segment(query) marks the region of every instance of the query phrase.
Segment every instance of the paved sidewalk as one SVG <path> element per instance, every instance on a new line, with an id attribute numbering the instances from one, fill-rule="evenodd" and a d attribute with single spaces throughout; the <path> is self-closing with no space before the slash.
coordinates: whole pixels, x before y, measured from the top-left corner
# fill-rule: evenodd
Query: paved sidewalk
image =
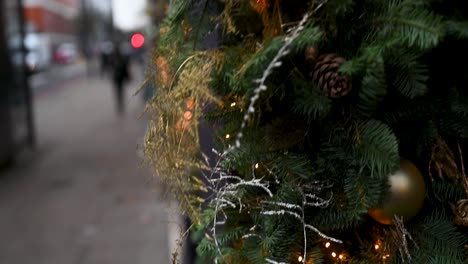
<path id="1" fill-rule="evenodd" d="M 138 144 L 144 135 L 146 126 L 145 119 L 138 119 L 143 109 L 142 96 L 131 96 L 139 84 L 137 79 L 128 88 L 126 114 L 121 118 L 115 113 L 113 91 L 109 81 L 98 77 L 71 80 L 52 92 L 36 98 L 35 110 L 38 144 L 37 149 L 18 162 L 17 167 L 0 173 L 0 263 L 9 264 L 150 264 L 169 263 L 168 226 L 169 210 L 164 202 L 160 201 L 155 182 L 150 182 L 147 170 L 140 168 L 140 162 L 136 153 Z"/>

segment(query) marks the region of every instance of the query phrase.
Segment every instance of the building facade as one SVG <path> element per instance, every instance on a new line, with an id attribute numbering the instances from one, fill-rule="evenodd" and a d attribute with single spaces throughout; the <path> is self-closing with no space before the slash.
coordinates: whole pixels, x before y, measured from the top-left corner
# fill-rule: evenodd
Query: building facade
<path id="1" fill-rule="evenodd" d="M 77 35 L 78 31 L 77 26 L 77 18 L 80 13 L 80 0 L 23 0 L 23 9 L 27 35 L 34 36 L 34 39 L 39 39 L 34 43 L 39 43 L 37 47 L 31 47 L 39 50 L 39 52 L 42 58 L 51 62 L 53 52 L 59 44 L 68 43 L 77 44 Z"/>

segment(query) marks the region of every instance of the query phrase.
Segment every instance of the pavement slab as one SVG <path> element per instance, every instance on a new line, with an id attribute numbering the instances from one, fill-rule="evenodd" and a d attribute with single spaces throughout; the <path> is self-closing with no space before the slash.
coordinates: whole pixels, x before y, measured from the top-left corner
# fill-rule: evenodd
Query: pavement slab
<path id="1" fill-rule="evenodd" d="M 49 92 L 43 92 L 34 99 L 35 119 L 38 143 L 35 149 L 23 155 L 12 168 L 0 172 L 0 263 L 11 264 L 148 264 L 169 263 L 169 216 L 167 204 L 159 198 L 161 193 L 151 179 L 147 169 L 142 168 L 140 159 L 137 154 L 137 145 L 142 142 L 146 127 L 146 118 L 140 118 L 144 106 L 140 95 L 133 96 L 141 80 L 137 78 L 128 85 L 126 98 L 127 108 L 124 116 L 117 116 L 112 86 L 108 79 L 96 76 L 83 77 L 68 80 Z"/>

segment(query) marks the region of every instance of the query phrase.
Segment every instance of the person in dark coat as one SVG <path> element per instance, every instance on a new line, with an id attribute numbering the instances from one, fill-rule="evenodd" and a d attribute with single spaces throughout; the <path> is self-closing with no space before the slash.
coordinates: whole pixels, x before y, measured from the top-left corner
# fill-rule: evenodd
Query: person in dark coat
<path id="1" fill-rule="evenodd" d="M 116 98 L 116 102 L 117 110 L 119 114 L 123 114 L 125 106 L 124 105 L 124 83 L 130 79 L 129 71 L 128 66 L 129 62 L 127 57 L 123 55 L 119 48 L 117 46 L 114 51 L 113 64 L 113 79 L 115 91 Z"/>

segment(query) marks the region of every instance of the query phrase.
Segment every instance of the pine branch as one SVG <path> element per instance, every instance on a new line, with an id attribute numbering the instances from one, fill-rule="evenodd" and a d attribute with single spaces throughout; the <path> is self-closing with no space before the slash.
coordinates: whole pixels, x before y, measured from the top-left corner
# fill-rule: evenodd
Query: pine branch
<path id="1" fill-rule="evenodd" d="M 420 63 L 417 56 L 418 52 L 414 50 L 406 50 L 403 48 L 398 49 L 391 49 L 389 52 L 387 61 L 390 65 L 391 78 L 393 82 L 393 86 L 397 88 L 403 95 L 411 99 L 419 96 L 426 95 L 428 88 L 426 83 L 429 78 L 429 74 L 428 67 Z"/>
<path id="2" fill-rule="evenodd" d="M 447 30 L 447 34 L 462 39 L 467 39 L 468 37 L 468 21 L 448 21 L 445 23 Z"/>
<path id="3" fill-rule="evenodd" d="M 359 98 L 359 102 L 357 104 L 358 113 L 364 117 L 371 117 L 378 108 L 381 102 L 385 96 L 387 92 L 387 87 L 385 81 L 386 80 L 385 75 L 384 67 L 382 57 L 370 65 L 368 67 L 363 78 L 361 87 L 358 94 Z"/>
<path id="4" fill-rule="evenodd" d="M 414 248 L 413 249 L 413 258 L 415 263 L 455 263 L 459 264 L 464 263 L 463 248 L 464 244 L 468 242 L 467 236 L 458 232 L 451 219 L 446 217 L 443 213 L 437 211 L 427 217 L 418 225 L 416 225 L 412 231 L 419 246 L 419 250 Z"/>
<path id="5" fill-rule="evenodd" d="M 329 113 L 331 109 L 331 100 L 318 90 L 318 88 L 312 87 L 304 87 L 296 92 L 297 96 L 292 110 L 296 113 L 307 117 L 309 122 L 325 117 Z"/>
<path id="6" fill-rule="evenodd" d="M 299 36 L 297 37 L 291 45 L 291 51 L 295 54 L 301 53 L 304 52 L 305 48 L 310 46 L 314 46 L 317 45 L 323 36 L 323 35 L 318 26 L 313 26 L 313 24 L 309 24 L 311 25 L 306 25 L 306 26 Z"/>
<path id="7" fill-rule="evenodd" d="M 381 122 L 376 120 L 370 120 L 359 128 L 358 129 L 358 135 L 356 148 L 357 152 L 360 157 L 361 166 L 369 168 L 371 176 L 380 178 L 385 177 L 390 173 L 399 167 L 399 159 L 398 143 L 397 139 L 388 126 Z"/>
<path id="8" fill-rule="evenodd" d="M 414 47 L 418 47 L 422 49 L 427 49 L 436 46 L 445 33 L 441 17 L 426 9 L 425 9 L 424 5 L 419 5 L 410 0 L 398 1 L 389 1 L 388 9 L 386 11 L 382 16 L 377 18 L 377 21 L 383 23 L 383 28 L 379 31 L 378 36 L 383 39 L 396 37 L 401 40 L 401 43 L 405 46 Z"/>
<path id="9" fill-rule="evenodd" d="M 345 176 L 346 177 L 343 184 L 345 194 L 346 194 L 348 206 L 350 208 L 357 213 L 364 215 L 366 214 L 369 208 L 373 208 L 379 205 L 383 196 L 387 193 L 388 187 L 388 182 L 386 178 L 378 179 L 369 176 L 370 173 L 366 170 L 360 171 L 358 167 L 354 168 L 349 168 Z"/>
<path id="10" fill-rule="evenodd" d="M 285 39 L 284 43 L 278 51 L 275 56 L 268 65 L 264 71 L 261 77 L 254 81 L 258 86 L 254 91 L 254 95 L 250 99 L 250 103 L 247 109 L 242 123 L 239 131 L 236 136 L 236 142 L 235 147 L 239 148 L 240 146 L 243 135 L 242 131 L 246 126 L 253 113 L 255 113 L 255 104 L 260 97 L 260 93 L 267 91 L 268 88 L 265 83 L 268 77 L 270 76 L 274 69 L 280 67 L 282 64 L 281 59 L 290 53 L 290 47 L 295 40 L 299 37 L 301 32 L 305 29 L 305 25 L 308 21 L 309 17 L 319 10 L 326 2 L 326 0 L 317 6 L 313 11 L 306 13 L 296 27 L 293 28 L 290 33 Z"/>

